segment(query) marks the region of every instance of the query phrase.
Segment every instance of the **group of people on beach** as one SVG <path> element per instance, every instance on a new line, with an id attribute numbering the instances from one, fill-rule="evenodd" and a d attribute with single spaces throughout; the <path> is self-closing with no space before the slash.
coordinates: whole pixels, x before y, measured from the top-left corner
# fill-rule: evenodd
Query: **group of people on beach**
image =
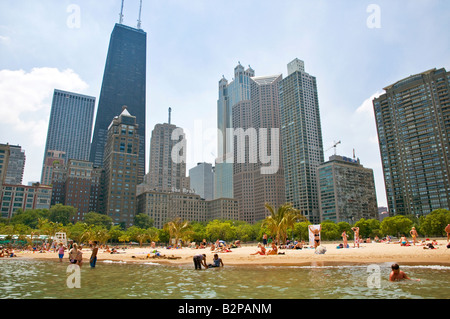
<path id="1" fill-rule="evenodd" d="M 59 261 L 63 262 L 64 255 L 66 250 L 68 250 L 68 258 L 70 264 L 75 264 L 81 267 L 83 263 L 83 258 L 82 245 L 77 244 L 72 241 L 71 240 L 66 248 L 63 243 L 59 243 L 57 250 Z M 89 260 L 91 268 L 95 268 L 97 260 L 98 247 L 98 243 L 99 242 L 95 241 L 90 244 L 92 252 Z"/>

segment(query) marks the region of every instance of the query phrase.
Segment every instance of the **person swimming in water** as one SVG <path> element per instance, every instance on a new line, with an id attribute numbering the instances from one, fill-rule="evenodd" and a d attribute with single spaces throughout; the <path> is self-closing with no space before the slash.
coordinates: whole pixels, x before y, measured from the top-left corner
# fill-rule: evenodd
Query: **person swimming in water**
<path id="1" fill-rule="evenodd" d="M 392 270 L 389 277 L 389 281 L 393 281 L 410 280 L 420 281 L 420 279 L 412 279 L 407 276 L 404 272 L 400 270 L 400 268 L 398 264 L 393 264 L 391 267 Z"/>

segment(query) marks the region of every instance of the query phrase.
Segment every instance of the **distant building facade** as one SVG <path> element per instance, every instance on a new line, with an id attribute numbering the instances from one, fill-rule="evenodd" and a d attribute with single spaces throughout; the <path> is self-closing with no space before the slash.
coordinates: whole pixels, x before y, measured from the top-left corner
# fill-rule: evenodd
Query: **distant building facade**
<path id="1" fill-rule="evenodd" d="M 19 209 L 23 210 L 42 209 L 50 209 L 52 192 L 52 187 L 36 183 L 31 186 L 3 184 L 1 189 L 0 198 L 0 207 L 1 217 L 10 219 Z"/>
<path id="2" fill-rule="evenodd" d="M 189 174 L 190 188 L 194 193 L 198 194 L 202 198 L 206 200 L 210 200 L 214 199 L 214 172 L 212 164 L 202 162 L 204 163 L 199 163 L 194 167 L 189 170 Z"/>
<path id="3" fill-rule="evenodd" d="M 358 160 L 336 155 L 332 155 L 329 160 L 318 167 L 317 178 L 319 193 L 319 197 L 321 220 L 331 220 L 335 222 L 346 222 L 353 224 L 362 218 L 369 219 L 378 219 L 378 211 L 374 179 L 373 170 L 362 166 Z"/>
<path id="4" fill-rule="evenodd" d="M 294 208 L 298 209 L 313 223 L 320 223 L 320 214 L 317 183 L 317 167 L 324 162 L 322 135 L 318 96 L 317 82 L 315 77 L 305 72 L 303 61 L 296 59 L 288 64 L 288 76 L 281 80 L 279 87 L 279 97 L 281 120 L 281 133 L 282 157 L 285 179 L 286 201 L 292 204 Z"/>
<path id="5" fill-rule="evenodd" d="M 238 205 L 236 200 L 232 199 L 218 199 L 207 201 L 202 198 L 198 195 L 191 192 L 166 192 L 140 188 L 137 198 L 138 204 L 138 214 L 147 214 L 154 222 L 154 227 L 162 229 L 166 223 L 177 218 L 190 221 L 205 222 L 215 219 L 227 219 L 238 220 Z"/>
<path id="6" fill-rule="evenodd" d="M 22 184 L 25 162 L 25 153 L 19 145 L 0 144 L 0 183 L 13 184 Z"/>
<path id="7" fill-rule="evenodd" d="M 114 223 L 118 224 L 122 224 L 126 227 L 132 226 L 134 222 L 134 218 L 136 211 L 136 187 L 138 183 L 139 167 L 139 153 L 140 137 L 136 117 L 130 114 L 124 105 L 122 113 L 114 118 L 108 128 L 108 132 L 104 154 L 103 169 L 104 167 L 104 213 L 112 218 Z"/>
<path id="8" fill-rule="evenodd" d="M 389 212 L 392 216 L 399 214 L 421 216 L 439 208 L 450 209 L 450 73 L 442 68 L 429 70 L 422 73 L 410 76 L 384 88 L 385 93 L 373 100 L 373 104 L 378 134 Z"/>
<path id="9" fill-rule="evenodd" d="M 149 187 L 161 191 L 180 191 L 189 189 L 189 180 L 186 176 L 186 142 L 183 130 L 175 125 L 168 123 L 156 124 L 152 132 L 150 148 L 150 163 L 149 172 L 145 177 L 144 182 Z M 173 148 L 181 143 L 184 143 L 183 147 L 178 150 Z"/>
<path id="10" fill-rule="evenodd" d="M 43 168 L 41 178 L 41 184 L 48 182 L 44 175 L 49 164 L 46 157 L 56 155 L 51 151 L 58 151 L 65 152 L 65 159 L 89 160 L 90 146 L 95 105 L 95 97 L 88 96 L 70 92 L 55 89 L 54 92 L 48 128 L 46 144 L 44 154 Z"/>

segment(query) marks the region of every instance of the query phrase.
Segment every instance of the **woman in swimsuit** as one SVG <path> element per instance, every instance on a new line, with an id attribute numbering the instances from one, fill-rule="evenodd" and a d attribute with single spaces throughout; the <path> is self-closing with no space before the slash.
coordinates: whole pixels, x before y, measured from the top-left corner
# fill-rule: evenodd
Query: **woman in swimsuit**
<path id="1" fill-rule="evenodd" d="M 311 224 L 310 226 L 309 224 L 309 229 L 314 235 L 314 240 L 315 248 L 317 248 L 320 244 L 320 238 L 321 226 L 320 224 L 319 229 L 313 229 Z"/>

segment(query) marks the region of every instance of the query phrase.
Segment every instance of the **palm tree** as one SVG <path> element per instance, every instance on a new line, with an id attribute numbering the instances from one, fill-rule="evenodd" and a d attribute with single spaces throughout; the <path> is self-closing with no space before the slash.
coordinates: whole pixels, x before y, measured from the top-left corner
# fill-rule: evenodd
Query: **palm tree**
<path id="1" fill-rule="evenodd" d="M 287 235 L 287 231 L 289 228 L 293 228 L 295 223 L 299 220 L 306 220 L 306 218 L 301 214 L 299 210 L 293 208 L 291 204 L 285 204 L 280 206 L 276 212 L 274 208 L 266 202 L 265 207 L 269 210 L 270 214 L 262 223 L 262 227 L 267 227 L 273 235 L 276 235 L 276 241 L 279 245 L 281 237 L 286 242 Z"/>
<path id="2" fill-rule="evenodd" d="M 181 218 L 177 218 L 169 222 L 164 225 L 164 230 L 168 231 L 170 235 L 171 238 L 175 238 L 175 245 L 177 245 L 180 238 L 183 238 L 188 231 L 190 231 L 191 226 L 188 221 L 182 220 Z"/>

